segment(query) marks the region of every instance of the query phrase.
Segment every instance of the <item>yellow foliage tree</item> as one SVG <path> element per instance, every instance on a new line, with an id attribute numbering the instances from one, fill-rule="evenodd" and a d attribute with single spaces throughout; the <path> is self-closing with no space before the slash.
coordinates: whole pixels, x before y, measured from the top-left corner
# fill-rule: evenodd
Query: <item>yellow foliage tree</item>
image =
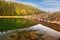
<path id="1" fill-rule="evenodd" d="M 25 9 L 21 9 L 20 12 L 21 14 L 26 15 L 26 10 Z"/>

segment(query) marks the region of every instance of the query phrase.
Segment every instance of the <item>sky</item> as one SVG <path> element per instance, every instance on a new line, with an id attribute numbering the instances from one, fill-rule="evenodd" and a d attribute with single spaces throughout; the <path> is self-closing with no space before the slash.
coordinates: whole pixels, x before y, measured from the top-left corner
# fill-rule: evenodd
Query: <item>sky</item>
<path id="1" fill-rule="evenodd" d="M 7 0 L 5 1 L 9 1 L 21 3 L 25 4 L 30 5 L 37 8 L 45 11 L 50 12 L 60 11 L 60 0 Z"/>

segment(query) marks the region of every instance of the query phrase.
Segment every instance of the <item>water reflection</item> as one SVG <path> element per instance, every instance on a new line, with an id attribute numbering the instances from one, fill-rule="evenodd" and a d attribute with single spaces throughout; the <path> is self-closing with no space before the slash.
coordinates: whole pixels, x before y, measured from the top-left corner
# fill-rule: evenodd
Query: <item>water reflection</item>
<path id="1" fill-rule="evenodd" d="M 56 38 L 59 38 L 60 36 L 60 32 L 54 30 L 50 28 L 40 24 L 39 24 L 32 26 L 33 27 L 23 29 L 15 30 L 10 30 L 6 32 L 1 33 L 0 31 L 0 39 L 4 39 L 3 38 L 11 36 L 12 34 L 18 32 L 16 31 L 21 31 L 24 30 L 22 31 L 29 30 L 37 30 L 41 32 L 45 32 L 43 33 L 46 34 Z M 17 34 L 16 33 L 16 35 L 17 35 Z"/>
<path id="2" fill-rule="evenodd" d="M 37 24 L 39 25 L 36 25 L 29 28 L 33 30 L 38 30 L 43 31 L 47 34 L 55 37 L 60 37 L 60 32 L 54 30 L 41 24 Z"/>

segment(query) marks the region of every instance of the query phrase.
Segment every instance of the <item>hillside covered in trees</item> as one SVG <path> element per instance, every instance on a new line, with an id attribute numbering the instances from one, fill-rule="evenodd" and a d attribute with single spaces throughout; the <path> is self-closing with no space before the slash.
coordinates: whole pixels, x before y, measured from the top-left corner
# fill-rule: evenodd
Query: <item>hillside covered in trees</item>
<path id="1" fill-rule="evenodd" d="M 0 1 L 0 16 L 18 16 L 22 15 L 20 16 L 27 15 L 33 15 L 37 14 L 46 13 L 44 11 L 34 8 L 34 7 L 23 4 L 19 3 L 21 4 L 14 2 L 12 2 Z"/>

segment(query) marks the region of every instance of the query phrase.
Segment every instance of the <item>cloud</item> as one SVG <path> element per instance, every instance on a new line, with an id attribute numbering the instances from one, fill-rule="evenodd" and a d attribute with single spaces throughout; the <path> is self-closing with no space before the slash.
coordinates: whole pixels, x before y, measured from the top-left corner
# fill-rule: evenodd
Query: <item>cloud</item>
<path id="1" fill-rule="evenodd" d="M 14 0 L 4 0 L 8 2 L 8 1 L 11 2 L 9 1 L 14 2 L 25 4 L 28 5 L 35 7 L 37 6 L 37 4 L 30 2 L 28 2 L 24 1 L 26 2 L 19 0 L 20 1 Z"/>
<path id="2" fill-rule="evenodd" d="M 50 5 L 60 5 L 60 1 L 54 0 L 49 0 L 51 1 L 47 0 L 49 1 L 45 0 L 42 2 L 41 3 L 41 4 Z"/>
<path id="3" fill-rule="evenodd" d="M 44 10 L 48 9 L 46 10 L 48 11 L 60 11 L 60 1 L 58 0 L 59 1 L 55 0 L 44 0 L 40 3 L 38 4 L 41 6 L 37 6 Z"/>
<path id="4" fill-rule="evenodd" d="M 13 2 L 17 0 L 6 0 L 4 1 L 8 1 L 11 2 L 9 1 Z"/>

